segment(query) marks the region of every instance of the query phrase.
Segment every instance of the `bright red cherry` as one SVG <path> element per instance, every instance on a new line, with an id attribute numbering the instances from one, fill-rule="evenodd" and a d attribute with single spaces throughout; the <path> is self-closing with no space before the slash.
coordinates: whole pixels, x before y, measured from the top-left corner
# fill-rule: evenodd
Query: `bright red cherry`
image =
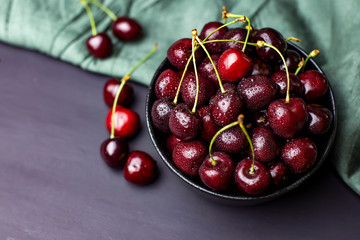
<path id="1" fill-rule="evenodd" d="M 126 180 L 130 182 L 135 184 L 142 185 L 148 184 L 154 180 L 156 178 L 157 174 L 157 168 L 156 161 L 148 154 L 144 152 L 140 151 L 132 151 L 128 156 L 126 163 L 124 167 L 123 174 Z"/>
<path id="2" fill-rule="evenodd" d="M 86 43 L 88 50 L 93 56 L 97 58 L 102 59 L 106 58 L 110 56 L 112 52 L 112 43 L 110 37 L 105 33 L 99 33 L 96 35 L 92 36 L 87 39 Z"/>
<path id="3" fill-rule="evenodd" d="M 249 73 L 252 69 L 252 60 L 239 49 L 237 48 L 231 48 L 223 52 L 219 59 L 218 64 L 218 71 L 220 76 L 222 80 L 229 82 L 235 82 L 239 81 Z"/>
<path id="4" fill-rule="evenodd" d="M 129 138 L 133 136 L 138 130 L 140 126 L 140 120 L 139 115 L 135 112 L 122 106 L 118 105 L 115 110 L 114 121 L 114 130 L 115 136 L 118 136 L 122 138 Z M 112 120 L 112 109 L 110 109 L 107 115 L 106 120 L 106 127 L 109 132 L 111 132 Z"/>
<path id="5" fill-rule="evenodd" d="M 106 82 L 104 86 L 103 91 L 104 102 L 105 102 L 107 106 L 112 107 L 113 105 L 114 100 L 117 93 L 120 85 L 120 81 L 114 78 L 111 78 Z M 128 106 L 131 102 L 133 98 L 133 89 L 130 85 L 126 83 L 123 87 L 123 88 L 119 96 L 117 104 L 120 105 L 124 106 Z"/>
<path id="6" fill-rule="evenodd" d="M 142 34 L 142 28 L 140 24 L 135 20 L 131 18 L 127 17 L 118 17 L 114 22 L 112 26 L 112 31 L 115 36 L 120 40 L 125 41 L 132 41 L 138 39 Z"/>

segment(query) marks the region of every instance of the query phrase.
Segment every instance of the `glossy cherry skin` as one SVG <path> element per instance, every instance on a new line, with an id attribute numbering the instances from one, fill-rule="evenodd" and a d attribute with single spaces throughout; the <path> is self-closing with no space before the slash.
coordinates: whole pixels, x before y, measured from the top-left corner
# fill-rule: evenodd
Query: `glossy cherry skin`
<path id="1" fill-rule="evenodd" d="M 252 165 L 252 159 L 245 159 L 240 161 L 236 167 L 235 172 L 235 182 L 237 186 L 241 191 L 245 192 L 250 195 L 256 195 L 260 194 L 265 191 L 268 187 L 270 183 L 271 176 L 269 171 L 264 165 L 257 161 L 255 161 L 254 167 L 254 171 L 252 174 L 250 170 Z"/>
<path id="2" fill-rule="evenodd" d="M 182 71 L 185 67 L 189 58 L 192 54 L 192 39 L 187 38 L 183 38 L 173 43 L 169 48 L 167 52 L 167 57 L 171 64 L 176 68 Z M 195 53 L 195 57 L 197 65 L 198 64 L 200 64 L 203 58 L 204 54 L 205 53 L 201 50 L 203 49 L 198 49 Z M 189 65 L 190 69 L 193 65 L 193 64 L 192 61 Z"/>
<path id="3" fill-rule="evenodd" d="M 135 20 L 131 18 L 127 17 L 118 17 L 114 22 L 112 26 L 112 31 L 115 36 L 120 40 L 125 41 L 132 41 L 138 39 L 142 34 L 142 28 L 140 24 Z"/>
<path id="4" fill-rule="evenodd" d="M 172 134 L 173 135 L 169 135 L 166 140 L 166 148 L 169 154 L 172 155 L 172 153 L 176 145 L 180 142 L 182 141 L 174 135 Z"/>
<path id="5" fill-rule="evenodd" d="M 251 58 L 244 54 L 240 49 L 236 48 L 231 48 L 223 52 L 219 59 L 218 64 L 218 71 L 221 78 L 221 80 L 229 82 L 238 82 L 250 72 L 251 72 L 252 68 L 252 62 Z"/>
<path id="6" fill-rule="evenodd" d="M 210 99 L 211 114 L 213 118 L 215 123 L 220 126 L 224 126 L 229 124 L 236 120 L 239 114 L 242 113 L 243 109 L 243 105 L 242 101 L 235 91 L 234 91 L 229 90 L 224 93 L 218 93 Z"/>
<path id="7" fill-rule="evenodd" d="M 196 114 L 192 114 L 185 103 L 179 103 L 173 110 L 170 115 L 169 122 L 169 126 L 171 131 L 175 136 L 183 141 L 194 139 L 201 134 L 202 128 L 202 121 L 200 117 Z"/>
<path id="8" fill-rule="evenodd" d="M 287 183 L 289 175 L 289 170 L 287 166 L 281 161 L 277 161 L 269 166 L 269 170 L 271 175 L 271 183 L 274 187 L 278 188 L 283 186 Z"/>
<path id="9" fill-rule="evenodd" d="M 201 38 L 199 39 L 204 39 L 206 37 L 211 33 L 218 28 L 223 25 L 223 23 L 217 22 L 210 22 L 206 24 L 205 24 L 199 36 Z M 205 46 L 209 53 L 218 53 L 222 52 L 222 43 L 220 42 L 216 42 L 214 43 L 209 43 L 205 45 Z M 227 27 L 223 27 L 212 34 L 207 40 L 212 40 L 223 39 L 224 35 L 227 33 L 228 29 Z"/>
<path id="10" fill-rule="evenodd" d="M 307 100 L 314 101 L 319 99 L 324 96 L 328 89 L 328 82 L 324 75 L 319 72 L 315 70 L 308 70 L 298 75 L 299 78 L 304 87 L 305 90 L 304 95 Z"/>
<path id="11" fill-rule="evenodd" d="M 212 64 L 209 58 L 206 57 L 199 66 L 198 69 L 199 74 L 200 74 L 205 77 L 206 77 L 212 81 L 216 87 L 219 87 L 219 82 L 216 73 Z M 220 57 L 220 54 L 214 54 L 210 56 L 212 60 L 216 68 Z"/>
<path id="12" fill-rule="evenodd" d="M 201 134 L 201 138 L 206 141 L 209 142 L 210 142 L 212 138 L 216 133 L 219 129 L 219 126 L 216 124 L 215 123 L 211 115 L 211 108 L 208 106 L 204 106 L 198 110 L 198 113 L 202 120 L 203 124 L 203 128 Z"/>
<path id="13" fill-rule="evenodd" d="M 284 162 L 289 168 L 293 173 L 300 174 L 308 171 L 312 167 L 316 160 L 317 154 L 317 148 L 315 144 L 311 139 L 307 138 L 298 138 L 292 140 L 284 145 L 281 151 L 281 157 Z"/>
<path id="14" fill-rule="evenodd" d="M 274 29 L 270 28 L 261 28 L 263 29 L 259 29 L 254 37 L 253 41 L 256 42 L 260 40 L 272 45 L 278 49 L 283 55 L 287 48 L 287 43 L 286 43 L 284 38 L 281 33 Z M 260 47 L 262 48 L 257 47 L 256 50 L 257 54 L 259 58 L 266 62 L 272 62 L 276 61 L 281 60 L 281 58 L 279 54 L 274 50 L 269 47 Z"/>
<path id="15" fill-rule="evenodd" d="M 307 105 L 309 116 L 309 117 L 307 125 L 307 132 L 313 135 L 319 135 L 324 134 L 328 131 L 330 127 L 332 122 L 333 116 L 332 112 L 328 109 L 320 105 L 316 104 L 311 104 Z"/>
<path id="16" fill-rule="evenodd" d="M 199 175 L 201 180 L 206 186 L 215 191 L 221 192 L 229 189 L 233 182 L 235 166 L 234 162 L 230 156 L 222 152 L 214 152 L 212 155 L 217 164 L 213 165 L 212 160 L 209 155 L 205 158 L 201 165 L 199 169 Z"/>
<path id="17" fill-rule="evenodd" d="M 294 50 L 288 49 L 286 52 L 285 56 L 284 56 L 287 67 L 290 73 L 295 73 L 298 67 L 299 62 L 301 61 L 301 57 L 299 53 L 298 52 Z M 279 61 L 274 67 L 274 71 L 276 72 L 279 71 L 285 71 L 285 67 L 283 61 Z"/>
<path id="18" fill-rule="evenodd" d="M 243 79 L 239 84 L 237 90 L 239 95 L 244 101 L 247 107 L 252 111 L 257 111 L 267 107 L 270 103 L 275 97 L 277 92 L 277 86 L 269 77 L 262 75 L 257 75 L 255 76 L 251 76 Z"/>
<path id="19" fill-rule="evenodd" d="M 190 71 L 186 73 L 182 83 L 180 91 L 183 102 L 189 106 L 193 106 L 196 98 L 197 92 L 196 76 L 195 76 L 194 72 Z M 199 86 L 198 97 L 197 107 L 201 107 L 207 104 L 208 104 L 210 98 L 215 92 L 216 91 L 215 86 L 210 80 L 206 78 L 201 75 L 198 75 Z"/>
<path id="20" fill-rule="evenodd" d="M 224 131 L 218 135 L 215 141 L 215 145 L 218 150 L 221 151 L 231 154 L 237 154 L 244 150 L 248 148 L 249 144 L 245 135 L 239 126 L 235 126 L 231 128 Z"/>
<path id="21" fill-rule="evenodd" d="M 157 170 L 157 165 L 155 160 L 148 154 L 142 151 L 132 151 L 128 156 L 126 163 L 123 170 L 123 174 L 125 179 L 133 184 L 142 185 L 148 184 L 152 182 L 157 176 L 158 171 Z"/>
<path id="22" fill-rule="evenodd" d="M 175 165 L 185 174 L 189 176 L 193 177 L 198 175 L 198 171 L 202 162 L 208 153 L 208 150 L 204 142 L 197 140 L 192 141 L 180 142 L 175 146 L 172 156 Z"/>
<path id="23" fill-rule="evenodd" d="M 109 57 L 112 53 L 112 43 L 110 37 L 105 33 L 98 33 L 97 35 L 89 37 L 86 42 L 87 48 L 90 53 L 95 57 L 101 59 L 103 59 Z"/>
<path id="24" fill-rule="evenodd" d="M 172 70 L 171 69 L 167 69 L 161 73 L 157 79 L 155 83 L 155 94 L 158 99 L 161 98 L 167 98 L 171 100 L 175 98 L 178 87 L 180 80 L 180 76 Z"/>
<path id="25" fill-rule="evenodd" d="M 279 71 L 277 72 L 276 72 L 271 75 L 271 79 L 278 85 L 278 90 L 279 88 L 278 95 L 280 97 L 284 97 L 286 96 L 287 86 L 287 79 L 286 72 L 284 71 Z M 304 88 L 300 80 L 297 76 L 292 73 L 289 73 L 290 83 L 290 95 L 300 97 L 302 96 L 304 92 Z"/>
<path id="26" fill-rule="evenodd" d="M 268 110 L 268 120 L 273 131 L 279 136 L 286 139 L 290 139 L 295 137 L 301 132 L 305 125 L 307 121 L 308 115 L 308 111 L 305 102 L 300 98 L 290 98 L 290 100 L 287 104 L 284 99 L 275 100 L 269 105 Z"/>
<path id="27" fill-rule="evenodd" d="M 113 105 L 114 100 L 117 93 L 120 85 L 120 81 L 114 78 L 110 78 L 105 84 L 103 89 L 103 93 L 104 101 L 108 107 L 112 107 Z M 133 90 L 132 86 L 126 83 L 123 87 L 119 96 L 118 99 L 117 105 L 128 106 L 131 102 L 133 98 Z"/>
<path id="28" fill-rule="evenodd" d="M 114 127 L 115 125 L 114 132 L 115 136 L 118 136 L 122 138 L 129 138 L 133 136 L 138 130 L 140 126 L 140 118 L 138 114 L 130 109 L 128 109 L 119 105 L 117 105 L 115 110 L 114 119 Z M 112 109 L 110 109 L 107 115 L 106 120 L 106 127 L 109 132 L 111 132 L 112 120 Z"/>
<path id="29" fill-rule="evenodd" d="M 251 61 L 253 61 L 253 65 L 252 70 L 250 75 L 262 75 L 269 76 L 271 72 L 271 70 L 270 66 L 261 60 L 257 58 L 255 58 Z"/>
<path id="30" fill-rule="evenodd" d="M 274 160 L 279 156 L 281 148 L 280 143 L 278 138 L 269 128 L 265 127 L 256 127 L 252 132 L 251 140 L 253 145 L 255 157 L 256 160 L 262 162 L 262 163 L 266 163 L 270 162 Z M 252 154 L 251 149 L 249 149 L 249 157 Z"/>
<path id="31" fill-rule="evenodd" d="M 115 138 L 111 139 L 109 138 L 104 141 L 103 142 L 100 147 L 100 153 L 102 158 L 109 167 L 114 168 L 118 168 L 123 167 L 125 163 L 129 152 L 129 148 L 128 143 L 123 139 L 119 138 Z"/>
<path id="32" fill-rule="evenodd" d="M 151 118 L 153 123 L 156 128 L 162 132 L 166 133 L 170 133 L 169 122 L 170 115 L 174 108 L 174 106 L 168 99 L 164 98 L 155 101 L 152 107 L 151 112 Z"/>

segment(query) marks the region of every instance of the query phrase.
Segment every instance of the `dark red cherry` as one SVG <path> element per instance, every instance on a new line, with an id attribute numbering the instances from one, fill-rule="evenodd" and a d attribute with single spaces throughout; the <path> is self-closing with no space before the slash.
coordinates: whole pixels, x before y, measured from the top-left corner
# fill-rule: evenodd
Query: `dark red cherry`
<path id="1" fill-rule="evenodd" d="M 303 173 L 308 171 L 312 167 L 316 160 L 317 154 L 317 148 L 315 144 L 311 139 L 307 138 L 298 138 L 292 140 L 284 145 L 281 151 L 281 157 L 285 164 L 289 167 L 291 171 L 297 174 Z"/>
<path id="2" fill-rule="evenodd" d="M 104 141 L 103 142 L 100 147 L 100 153 L 102 158 L 109 167 L 114 168 L 118 168 L 123 167 L 125 163 L 129 152 L 129 148 L 128 143 L 123 139 L 119 138 L 115 138 L 111 139 L 109 138 Z"/>
<path id="3" fill-rule="evenodd" d="M 257 58 L 255 58 L 251 61 L 253 61 L 253 65 L 252 70 L 250 75 L 262 75 L 269 76 L 271 72 L 271 69 L 269 65 L 268 65 L 264 62 Z"/>
<path id="4" fill-rule="evenodd" d="M 286 52 L 284 57 L 285 59 L 286 64 L 290 73 L 295 73 L 298 67 L 299 62 L 301 61 L 301 57 L 299 53 L 298 52 L 294 50 L 288 49 Z M 283 61 L 279 61 L 274 67 L 274 71 L 276 72 L 279 71 L 285 71 L 285 67 Z"/>
<path id="5" fill-rule="evenodd" d="M 167 99 L 166 98 L 162 98 L 155 101 L 152 107 L 151 112 L 151 118 L 153 123 L 156 128 L 162 132 L 166 133 L 170 133 L 169 122 L 170 115 L 174 108 L 173 104 Z"/>
<path id="6" fill-rule="evenodd" d="M 332 112 L 328 109 L 320 105 L 316 104 L 311 104 L 307 105 L 309 116 L 307 127 L 307 132 L 313 135 L 320 135 L 326 133 L 329 129 L 330 128 L 333 117 L 333 116 Z"/>
<path id="7" fill-rule="evenodd" d="M 172 153 L 175 147 L 181 140 L 174 135 L 172 134 L 173 135 L 169 135 L 166 140 L 166 148 L 168 152 L 168 154 L 169 152 L 171 156 L 172 154 Z"/>
<path id="8" fill-rule="evenodd" d="M 251 76 L 243 79 L 239 84 L 237 90 L 239 95 L 244 101 L 247 107 L 252 111 L 257 111 L 267 107 L 270 103 L 275 97 L 277 92 L 277 86 L 269 77 L 262 75 L 257 75 L 255 76 Z"/>
<path id="9" fill-rule="evenodd" d="M 202 121 L 200 117 L 196 114 L 192 114 L 185 103 L 179 103 L 173 110 L 170 115 L 169 122 L 169 126 L 172 133 L 178 138 L 184 141 L 193 139 L 200 135 L 202 130 Z"/>
<path id="10" fill-rule="evenodd" d="M 282 54 L 284 54 L 287 48 L 287 44 L 284 38 L 281 33 L 274 29 L 270 28 L 261 28 L 263 29 L 259 29 L 254 37 L 253 41 L 256 42 L 260 40 L 272 45 L 278 49 Z M 281 60 L 281 58 L 279 54 L 273 49 L 269 47 L 260 47 L 262 48 L 257 47 L 256 50 L 257 54 L 259 58 L 266 62 L 272 62 Z"/>
<path id="11" fill-rule="evenodd" d="M 255 122 L 256 126 L 263 127 L 270 127 L 270 125 L 268 119 L 267 113 L 267 109 L 263 109 L 265 110 L 259 110 L 261 111 L 255 112 L 253 114 L 253 118 Z"/>
<path id="12" fill-rule="evenodd" d="M 118 136 L 122 138 L 129 138 L 133 136 L 138 130 L 140 126 L 140 118 L 138 114 L 130 109 L 128 109 L 119 105 L 115 108 L 114 121 L 115 130 L 114 132 L 116 136 Z M 107 115 L 106 120 L 106 127 L 109 132 L 111 132 L 112 120 L 112 109 L 110 109 Z"/>
<path id="13" fill-rule="evenodd" d="M 290 139 L 296 137 L 301 131 L 304 127 L 307 121 L 308 115 L 308 111 L 305 102 L 300 98 L 290 98 L 290 100 L 287 104 L 284 99 L 275 100 L 269 105 L 268 110 L 268 120 L 273 131 L 279 136 L 283 138 Z"/>
<path id="14" fill-rule="evenodd" d="M 232 28 L 234 29 L 230 29 L 223 37 L 223 39 L 241 41 L 245 41 L 247 33 L 247 30 L 242 28 Z M 222 42 L 223 51 L 228 49 L 231 48 L 237 48 L 241 50 L 243 49 L 243 43 L 228 41 L 224 42 Z M 253 46 L 247 45 L 245 51 L 246 55 L 252 54 L 250 53 L 253 52 L 254 48 Z M 248 40 L 248 42 L 251 42 L 251 33 Z"/>
<path id="15" fill-rule="evenodd" d="M 317 100 L 324 96 L 328 89 L 328 82 L 324 75 L 319 72 L 315 70 L 308 70 L 298 75 L 299 78 L 304 87 L 305 91 L 304 95 L 306 99 L 312 101 Z"/>
<path id="16" fill-rule="evenodd" d="M 126 180 L 134 184 L 143 185 L 151 183 L 155 179 L 157 175 L 157 165 L 155 160 L 148 154 L 142 151 L 132 151 L 128 156 L 126 163 L 124 167 L 123 174 Z"/>
<path id="17" fill-rule="evenodd" d="M 218 71 L 221 78 L 221 80 L 229 82 L 238 82 L 250 72 L 251 72 L 252 68 L 252 60 L 239 49 L 235 48 L 231 48 L 223 52 L 219 59 L 218 64 Z"/>
<path id="18" fill-rule="evenodd" d="M 210 22 L 206 24 L 205 24 L 200 34 L 200 39 L 204 39 L 206 37 L 212 32 L 218 28 L 223 25 L 223 23 L 217 22 Z M 209 43 L 205 45 L 206 49 L 210 52 L 208 53 L 218 53 L 222 52 L 222 43 L 220 42 L 217 42 L 213 43 Z M 207 40 L 212 40 L 223 39 L 223 36 L 227 33 L 228 29 L 227 27 L 224 27 L 220 29 L 212 34 Z"/>
<path id="19" fill-rule="evenodd" d="M 215 141 L 215 145 L 218 150 L 231 154 L 237 154 L 244 150 L 248 148 L 249 144 L 247 139 L 240 127 L 233 127 L 224 131 L 218 135 Z"/>
<path id="20" fill-rule="evenodd" d="M 170 46 L 167 52 L 167 57 L 171 64 L 175 67 L 180 70 L 184 69 L 190 56 L 192 55 L 192 39 L 186 38 L 184 38 L 177 41 Z M 200 64 L 202 59 L 205 53 L 201 50 L 203 49 L 198 49 L 195 53 L 195 57 L 197 65 L 198 64 Z M 191 68 L 193 65 L 192 61 L 189 65 Z"/>
<path id="21" fill-rule="evenodd" d="M 205 158 L 201 165 L 199 169 L 199 175 L 201 180 L 206 186 L 215 191 L 225 191 L 230 188 L 232 184 L 234 175 L 235 166 L 234 162 L 230 156 L 224 153 L 220 152 L 214 152 L 212 155 L 215 161 L 216 161 L 215 166 L 212 162 L 212 160 L 209 155 Z"/>
<path id="22" fill-rule="evenodd" d="M 106 58 L 110 56 L 112 52 L 112 43 L 110 37 L 105 33 L 98 33 L 97 35 L 89 37 L 86 42 L 87 48 L 90 53 L 95 57 L 101 59 L 102 59 Z"/>
<path id="23" fill-rule="evenodd" d="M 196 77 L 194 73 L 195 72 L 190 71 L 188 72 L 187 72 L 183 80 L 180 91 L 181 92 L 181 96 L 185 104 L 189 106 L 193 106 L 194 104 L 197 92 Z M 206 78 L 201 75 L 198 75 L 199 86 L 198 99 L 197 106 L 200 107 L 204 106 L 204 105 L 208 104 L 210 97 L 214 94 L 216 90 L 214 84 L 210 80 Z"/>
<path id="24" fill-rule="evenodd" d="M 286 96 L 287 86 L 287 79 L 286 72 L 284 71 L 278 71 L 271 75 L 271 79 L 278 85 L 278 90 L 279 88 L 278 94 L 281 98 Z M 304 88 L 300 80 L 297 76 L 292 73 L 289 73 L 290 83 L 290 94 L 299 97 L 303 95 L 304 89 Z"/>
<path id="25" fill-rule="evenodd" d="M 205 106 L 199 109 L 198 108 L 198 113 L 202 120 L 203 124 L 203 128 L 201 134 L 201 138 L 206 141 L 209 142 L 210 142 L 212 138 L 216 133 L 219 129 L 219 126 L 216 124 L 215 123 L 211 115 L 211 109 L 209 106 Z"/>
<path id="26" fill-rule="evenodd" d="M 240 161 L 236 167 L 235 172 L 235 182 L 237 186 L 240 190 L 245 192 L 251 195 L 256 195 L 260 194 L 265 191 L 268 187 L 270 183 L 271 176 L 269 171 L 264 165 L 257 161 L 255 161 L 254 168 L 254 172 L 251 173 L 252 159 L 245 159 Z"/>
<path id="27" fill-rule="evenodd" d="M 269 128 L 265 127 L 256 127 L 252 132 L 251 140 L 253 145 L 255 157 L 255 159 L 263 163 L 267 163 L 270 162 L 274 160 L 279 156 L 281 148 L 280 143 L 278 138 Z M 249 157 L 252 154 L 250 148 L 249 150 Z"/>
<path id="28" fill-rule="evenodd" d="M 166 98 L 171 99 L 171 100 L 175 98 L 180 79 L 179 75 L 172 70 L 171 69 L 167 69 L 161 73 L 157 79 L 155 83 L 155 93 L 157 98 Z"/>
<path id="29" fill-rule="evenodd" d="M 224 126 L 229 124 L 237 119 L 238 115 L 243 112 L 243 104 L 240 98 L 235 91 L 234 91 L 229 90 L 224 93 L 218 93 L 211 98 L 210 103 L 211 110 L 211 114 L 213 117 L 215 123 L 220 126 Z"/>
<path id="30" fill-rule="evenodd" d="M 138 39 L 142 34 L 142 28 L 140 24 L 135 20 L 131 18 L 127 17 L 118 17 L 114 22 L 112 26 L 112 31 L 115 36 L 120 40 L 125 41 L 132 41 Z"/>
<path id="31" fill-rule="evenodd" d="M 205 77 L 206 77 L 212 81 L 216 87 L 219 87 L 219 82 L 216 73 L 212 64 L 209 58 L 206 57 L 200 65 L 199 64 L 198 70 L 199 74 L 200 74 Z M 220 57 L 220 54 L 212 54 L 211 57 L 215 66 L 217 67 L 218 61 Z"/>
<path id="32" fill-rule="evenodd" d="M 175 165 L 185 174 L 192 177 L 197 176 L 199 168 L 202 162 L 208 153 L 208 150 L 204 142 L 197 140 L 192 141 L 180 142 L 175 146 L 172 156 Z"/>
<path id="33" fill-rule="evenodd" d="M 289 171 L 287 166 L 281 161 L 277 161 L 269 166 L 269 170 L 271 175 L 271 184 L 277 188 L 284 186 L 287 183 L 288 179 Z"/>
<path id="34" fill-rule="evenodd" d="M 120 81 L 114 78 L 110 78 L 105 84 L 103 89 L 103 93 L 104 101 L 105 102 L 107 106 L 112 107 L 113 105 L 114 100 L 117 93 L 120 85 Z M 128 106 L 131 102 L 133 98 L 133 90 L 132 86 L 127 83 L 123 86 L 123 87 L 118 99 L 117 105 Z"/>

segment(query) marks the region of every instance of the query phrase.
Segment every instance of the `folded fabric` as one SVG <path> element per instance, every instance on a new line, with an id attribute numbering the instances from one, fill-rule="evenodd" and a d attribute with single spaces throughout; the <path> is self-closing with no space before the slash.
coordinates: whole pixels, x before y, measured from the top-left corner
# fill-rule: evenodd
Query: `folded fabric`
<path id="1" fill-rule="evenodd" d="M 302 40 L 298 45 L 307 51 L 319 49 L 321 53 L 315 58 L 322 68 L 334 90 L 339 116 L 338 134 L 330 157 L 343 180 L 360 195 L 360 153 L 356 150 L 360 145 L 360 121 L 359 117 L 360 93 L 360 48 L 358 44 L 360 16 L 357 12 L 360 7 L 360 2 L 356 0 L 322 0 L 318 1 L 304 0 L 282 1 L 256 0 L 230 0 L 226 1 L 212 0 L 121 0 L 99 0 L 118 16 L 130 16 L 139 21 L 144 30 L 144 38 L 135 42 L 121 42 L 112 36 L 111 29 L 112 19 L 95 6 L 91 6 L 98 32 L 106 31 L 111 36 L 114 46 L 114 52 L 110 58 L 103 60 L 93 58 L 86 49 L 85 41 L 91 34 L 89 19 L 81 3 L 76 0 L 63 0 L 59 1 L 37 0 L 28 1 L 14 0 L 2 0 L 0 11 L 0 41 L 41 52 L 53 57 L 73 64 L 87 70 L 111 76 L 121 77 L 152 48 L 155 41 L 159 43 L 159 50 L 154 56 L 132 75 L 132 80 L 148 85 L 158 65 L 166 56 L 166 50 L 175 40 L 185 37 L 191 37 L 191 30 L 196 27 L 200 32 L 202 26 L 209 21 L 221 21 L 221 8 L 224 4 L 230 12 L 249 16 L 255 28 L 270 27 L 278 29 L 285 37 L 294 36 Z"/>

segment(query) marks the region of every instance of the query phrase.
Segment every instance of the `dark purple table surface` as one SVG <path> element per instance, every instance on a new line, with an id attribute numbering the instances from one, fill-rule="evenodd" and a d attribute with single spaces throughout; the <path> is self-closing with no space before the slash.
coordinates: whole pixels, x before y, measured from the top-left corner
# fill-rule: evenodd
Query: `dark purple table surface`
<path id="1" fill-rule="evenodd" d="M 129 142 L 131 150 L 139 149 L 147 152 L 157 159 L 160 175 L 156 182 L 146 187 L 135 186 L 125 181 L 120 171 L 112 171 L 102 161 L 99 154 L 99 146 L 108 135 L 103 123 L 108 110 L 102 100 L 102 88 L 108 77 L 83 71 L 79 68 L 34 52 L 16 48 L 5 44 L 0 44 L 0 211 L 0 239 L 8 240 L 93 239 L 200 239 L 346 239 L 359 239 L 360 231 L 360 197 L 347 187 L 338 176 L 332 166 L 330 158 L 318 174 L 307 184 L 294 192 L 262 205 L 249 207 L 229 206 L 213 201 L 194 191 L 170 171 L 160 159 L 151 142 L 145 125 L 145 100 L 147 87 L 131 82 L 137 97 L 131 107 L 141 115 L 142 129 L 136 137 Z"/>

